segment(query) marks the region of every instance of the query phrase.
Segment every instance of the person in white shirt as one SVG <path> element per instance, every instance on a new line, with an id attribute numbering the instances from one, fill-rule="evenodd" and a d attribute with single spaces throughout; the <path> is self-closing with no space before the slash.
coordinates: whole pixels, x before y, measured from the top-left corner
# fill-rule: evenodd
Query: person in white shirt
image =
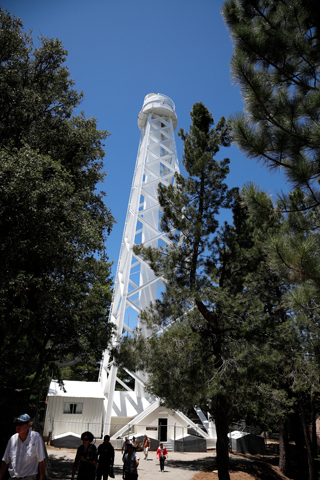
<path id="1" fill-rule="evenodd" d="M 45 476 L 45 454 L 43 441 L 41 435 L 38 433 L 30 430 L 30 416 L 27 414 L 22 414 L 16 420 L 16 432 L 9 440 L 2 460 L 2 464 L 0 470 L 0 480 L 4 478 L 7 469 L 9 469 L 10 478 L 29 480 L 36 480 L 39 467 L 39 480 L 44 480 Z"/>

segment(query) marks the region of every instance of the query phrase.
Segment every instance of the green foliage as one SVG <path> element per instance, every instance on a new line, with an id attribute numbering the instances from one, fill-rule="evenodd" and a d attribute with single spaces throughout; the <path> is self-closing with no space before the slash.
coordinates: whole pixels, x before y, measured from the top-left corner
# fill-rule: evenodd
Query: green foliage
<path id="1" fill-rule="evenodd" d="M 266 234 L 264 248 L 270 267 L 292 285 L 285 295 L 286 305 L 297 313 L 296 319 L 310 359 L 317 359 L 315 348 L 319 334 L 318 317 L 320 300 L 319 175 L 319 127 L 320 121 L 319 98 L 319 68 L 320 58 L 318 2 L 300 0 L 276 2 L 267 0 L 241 1 L 229 0 L 223 5 L 223 14 L 234 43 L 233 57 L 231 62 L 234 79 L 240 86 L 246 106 L 246 112 L 234 115 L 230 120 L 232 137 L 247 156 L 262 161 L 271 169 L 282 169 L 293 190 L 288 194 L 280 194 L 274 206 L 270 200 L 258 187 L 251 184 L 246 185 L 242 193 L 253 220 L 260 221 L 275 216 L 281 217 L 281 228 L 276 232 Z M 303 335 L 307 329 L 313 331 L 312 336 Z"/>
<path id="2" fill-rule="evenodd" d="M 40 38 L 40 48 L 34 48 L 31 37 L 22 31 L 22 22 L 0 9 L 0 181 L 1 187 L 0 210 L 0 356 L 2 367 L 0 376 L 3 392 L 0 402 L 7 412 L 18 413 L 15 409 L 36 408 L 37 401 L 45 395 L 50 376 L 60 377 L 59 364 L 67 357 L 77 358 L 84 364 L 95 365 L 110 339 L 111 327 L 106 320 L 111 299 L 110 265 L 105 252 L 106 235 L 110 233 L 114 219 L 103 201 L 103 193 L 96 192 L 96 185 L 105 178 L 102 171 L 103 141 L 109 134 L 105 131 L 98 131 L 95 119 L 73 114 L 83 97 L 74 90 L 67 67 L 63 65 L 67 54 L 58 40 Z"/>
<path id="3" fill-rule="evenodd" d="M 319 130 L 320 121 L 319 98 L 319 74 L 320 54 L 318 1 L 287 0 L 276 2 L 268 0 L 240 1 L 228 0 L 223 7 L 223 14 L 234 43 L 234 50 L 231 64 L 234 79 L 240 86 L 246 106 L 246 113 L 238 113 L 230 119 L 233 139 L 247 156 L 263 162 L 271 169 L 282 169 L 293 191 L 288 194 L 281 194 L 274 208 L 285 214 L 281 232 L 270 241 L 269 250 L 270 265 L 277 271 L 285 271 L 297 288 L 288 295 L 289 304 L 295 308 L 318 309 L 320 298 L 320 271 L 319 210 L 320 202 L 319 179 Z M 259 191 L 250 186 L 243 191 L 252 215 L 260 218 L 263 209 L 269 208 L 259 197 Z"/>
<path id="4" fill-rule="evenodd" d="M 276 215 L 268 215 L 258 225 L 249 218 L 247 210 L 241 203 L 237 189 L 229 190 L 224 181 L 229 170 L 229 160 L 216 161 L 214 157 L 222 146 L 229 146 L 228 127 L 223 117 L 215 128 L 210 113 L 202 103 L 193 105 L 191 116 L 193 122 L 188 133 L 179 132 L 184 144 L 183 163 L 189 176 L 177 175 L 175 186 L 159 186 L 159 200 L 163 209 L 162 226 L 172 240 L 172 244 L 158 250 L 137 246 L 134 251 L 148 261 L 155 273 L 165 279 L 166 288 L 161 297 L 141 315 L 155 334 L 147 340 L 138 335 L 135 339 L 127 339 L 122 343 L 121 352 L 115 352 L 118 363 L 138 370 L 145 369 L 149 374 L 148 389 L 170 407 L 187 411 L 195 405 L 210 413 L 216 422 L 218 441 L 217 455 L 219 478 L 228 478 L 228 427 L 232 419 L 246 418 L 266 429 L 275 423 L 280 416 L 285 416 L 291 409 L 293 402 L 289 395 L 290 380 L 286 369 L 291 370 L 290 361 L 294 362 L 294 354 L 288 360 L 288 338 L 299 347 L 296 331 L 291 328 L 288 311 L 280 304 L 286 288 L 283 278 L 272 273 L 267 264 L 262 246 L 267 232 L 279 232 L 280 222 Z M 220 229 L 217 217 L 221 207 L 233 210 L 233 225 L 224 224 Z"/>
<path id="5" fill-rule="evenodd" d="M 233 77 L 240 87 L 245 104 L 245 112 L 233 115 L 229 122 L 233 139 L 247 156 L 263 163 L 271 170 L 282 170 L 292 190 L 289 194 L 280 193 L 274 206 L 259 188 L 251 184 L 245 186 L 242 193 L 253 220 L 258 222 L 273 216 L 281 218 L 281 228 L 266 235 L 263 250 L 267 256 L 269 267 L 292 287 L 287 289 L 283 304 L 292 310 L 290 317 L 292 328 L 298 333 L 299 350 L 294 342 L 294 361 L 291 366 L 285 366 L 285 371 L 292 384 L 291 389 L 298 398 L 305 430 L 305 443 L 308 454 L 309 478 L 314 478 L 312 456 L 301 398 L 308 392 L 311 396 L 319 392 L 319 349 L 320 255 L 319 218 L 320 206 L 319 171 L 319 134 L 320 130 L 319 87 L 320 44 L 319 39 L 320 12 L 318 2 L 314 0 L 284 0 L 280 1 L 266 0 L 227 0 L 223 7 L 223 14 L 233 40 L 234 49 L 231 64 Z"/>
<path id="6" fill-rule="evenodd" d="M 66 380 L 75 380 L 80 381 L 93 382 L 97 381 L 98 375 L 99 375 L 100 363 L 96 360 L 96 356 L 90 355 L 90 351 L 89 354 L 81 360 L 79 357 L 73 358 L 71 355 L 67 356 L 65 361 L 61 364 L 59 364 L 60 369 L 60 373 L 61 379 Z"/>

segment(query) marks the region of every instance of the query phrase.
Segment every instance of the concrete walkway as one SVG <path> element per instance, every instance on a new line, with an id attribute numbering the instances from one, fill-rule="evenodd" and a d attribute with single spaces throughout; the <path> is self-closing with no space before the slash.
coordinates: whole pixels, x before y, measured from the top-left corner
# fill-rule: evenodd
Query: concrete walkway
<path id="1" fill-rule="evenodd" d="M 139 480 L 149 480 L 155 478 L 163 478 L 166 480 L 191 480 L 195 474 L 206 468 L 214 469 L 214 463 L 215 451 L 208 453 L 187 453 L 169 452 L 165 465 L 164 473 L 160 473 L 159 461 L 156 456 L 156 452 L 150 451 L 148 460 L 144 460 L 144 456 L 143 452 L 138 452 L 140 463 L 138 470 Z M 72 466 L 77 450 L 61 449 L 48 446 L 47 449 L 51 466 L 51 478 L 54 480 L 56 479 L 67 480 L 71 479 L 71 474 Z M 120 451 L 116 451 L 114 468 L 115 480 L 122 478 L 122 455 Z"/>

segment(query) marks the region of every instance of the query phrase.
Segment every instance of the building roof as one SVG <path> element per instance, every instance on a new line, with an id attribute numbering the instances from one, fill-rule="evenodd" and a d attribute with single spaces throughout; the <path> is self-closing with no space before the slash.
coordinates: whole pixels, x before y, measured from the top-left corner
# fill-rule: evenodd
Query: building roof
<path id="1" fill-rule="evenodd" d="M 104 399 L 102 388 L 100 382 L 67 381 L 69 380 L 63 381 L 64 389 L 59 386 L 58 380 L 52 380 L 48 392 L 48 396 L 59 396 L 68 397 L 87 398 L 91 398 Z"/>

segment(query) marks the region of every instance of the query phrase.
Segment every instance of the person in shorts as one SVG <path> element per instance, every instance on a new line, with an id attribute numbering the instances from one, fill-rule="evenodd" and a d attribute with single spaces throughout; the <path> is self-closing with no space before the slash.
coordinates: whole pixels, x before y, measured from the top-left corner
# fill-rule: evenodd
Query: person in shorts
<path id="1" fill-rule="evenodd" d="M 145 455 L 144 459 L 147 460 L 148 456 L 148 454 L 151 444 L 150 439 L 145 434 L 142 444 L 143 444 L 144 454 Z"/>

